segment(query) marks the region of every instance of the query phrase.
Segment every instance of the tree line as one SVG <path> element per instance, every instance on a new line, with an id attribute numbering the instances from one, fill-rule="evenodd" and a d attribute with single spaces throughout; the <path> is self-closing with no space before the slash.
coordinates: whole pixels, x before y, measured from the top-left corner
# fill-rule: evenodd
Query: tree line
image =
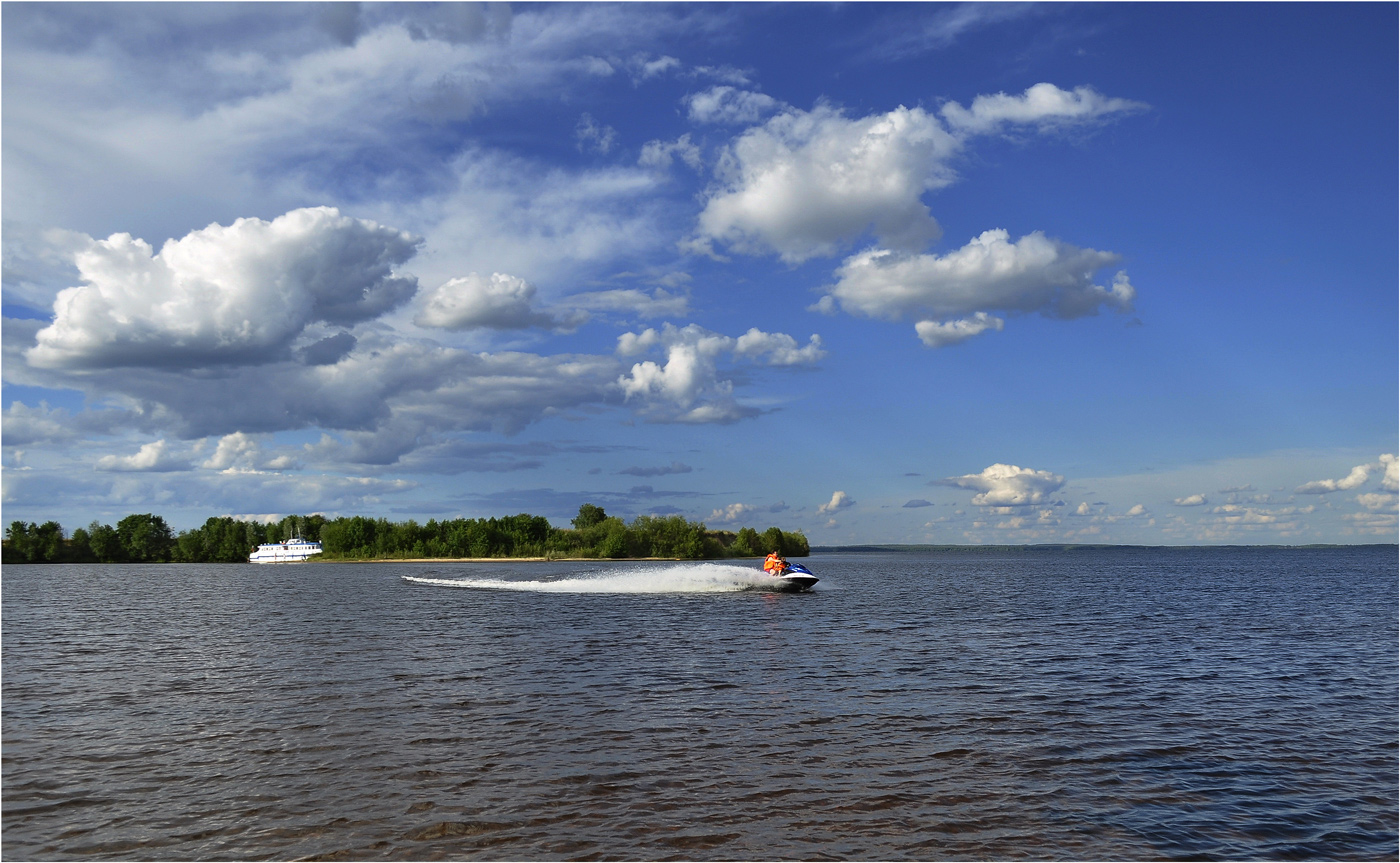
<path id="1" fill-rule="evenodd" d="M 499 558 L 525 557 L 618 559 L 629 558 L 714 559 L 763 556 L 774 549 L 789 557 L 808 556 L 810 547 L 804 534 L 771 527 L 761 533 L 748 526 L 736 532 L 709 530 L 705 524 L 674 516 L 638 516 L 629 523 L 607 515 L 602 507 L 584 503 L 570 529 L 553 527 L 545 517 L 523 513 L 499 518 L 391 522 L 386 519 L 357 516 L 328 519 L 320 515 L 291 515 L 276 523 L 262 524 L 212 516 L 200 527 L 175 534 L 162 517 L 150 513 L 128 515 L 114 527 L 96 522 L 67 534 L 56 521 L 39 524 L 15 521 L 5 530 L 3 563 L 98 562 L 245 562 L 255 546 L 299 536 L 322 543 L 322 559 Z"/>

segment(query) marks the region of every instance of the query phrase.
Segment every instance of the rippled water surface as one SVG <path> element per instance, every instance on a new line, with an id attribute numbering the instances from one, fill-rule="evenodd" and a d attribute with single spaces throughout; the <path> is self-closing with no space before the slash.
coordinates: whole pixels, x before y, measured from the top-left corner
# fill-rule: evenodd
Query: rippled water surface
<path id="1" fill-rule="evenodd" d="M 812 594 L 774 594 L 752 589 L 752 575 L 729 564 L 366 564 L 5 567 L 3 585 L 3 848 L 4 859 L 1162 859 L 1396 859 L 1397 849 L 1397 564 L 1395 548 L 1108 550 L 816 555 L 806 563 L 824 580 Z"/>

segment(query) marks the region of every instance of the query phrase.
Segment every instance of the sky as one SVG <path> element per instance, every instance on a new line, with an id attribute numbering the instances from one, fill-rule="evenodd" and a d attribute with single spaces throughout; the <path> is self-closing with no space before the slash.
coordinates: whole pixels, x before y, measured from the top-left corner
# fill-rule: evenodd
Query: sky
<path id="1" fill-rule="evenodd" d="M 402 521 L 535 513 L 564 528 L 586 501 L 618 516 L 679 515 L 717 529 L 802 530 L 814 545 L 872 543 L 1395 543 L 1397 536 L 1397 6 L 1393 4 L 240 4 L 4 3 L 0 116 L 3 229 L 3 520 L 58 521 L 68 529 L 151 511 L 183 530 L 214 516 L 367 515 Z"/>

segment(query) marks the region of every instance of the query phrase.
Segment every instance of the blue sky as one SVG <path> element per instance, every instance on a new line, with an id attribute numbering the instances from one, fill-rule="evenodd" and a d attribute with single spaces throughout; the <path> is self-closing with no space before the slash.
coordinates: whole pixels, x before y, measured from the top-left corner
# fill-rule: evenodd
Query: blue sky
<path id="1" fill-rule="evenodd" d="M 401 520 L 533 513 L 564 527 L 585 501 L 620 516 L 676 513 L 714 526 L 801 529 L 815 543 L 1283 543 L 1396 541 L 1397 481 L 1397 7 L 1392 4 L 564 4 L 8 4 L 3 5 L 4 518 L 78 525 L 154 510 L 182 529 L 213 515 L 370 514 Z"/>

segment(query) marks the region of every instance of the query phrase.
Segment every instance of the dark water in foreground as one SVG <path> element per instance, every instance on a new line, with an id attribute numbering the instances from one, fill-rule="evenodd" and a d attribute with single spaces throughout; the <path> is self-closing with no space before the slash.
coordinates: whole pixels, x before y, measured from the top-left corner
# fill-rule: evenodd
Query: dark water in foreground
<path id="1" fill-rule="evenodd" d="M 3 854 L 6 859 L 1097 859 L 1396 859 L 1397 852 L 1397 565 L 1395 549 L 1329 550 L 1106 550 L 814 556 L 808 563 L 824 580 L 814 594 L 784 595 L 739 590 L 749 577 L 724 564 L 220 565 L 5 567 L 3 586 Z M 407 583 L 400 575 L 477 582 L 472 588 Z"/>

